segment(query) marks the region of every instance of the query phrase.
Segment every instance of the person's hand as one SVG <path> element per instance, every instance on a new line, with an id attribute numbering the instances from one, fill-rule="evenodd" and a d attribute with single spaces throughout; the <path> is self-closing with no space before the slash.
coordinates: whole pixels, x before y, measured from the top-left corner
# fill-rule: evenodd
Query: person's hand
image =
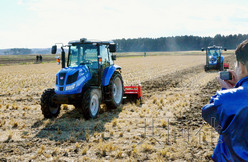
<path id="1" fill-rule="evenodd" d="M 225 81 L 220 79 L 220 77 L 217 77 L 217 79 L 223 89 L 224 88 L 229 89 L 234 88 L 235 84 L 238 82 L 238 78 L 236 73 L 232 70 L 228 70 L 228 73 L 229 71 L 232 75 L 232 80 L 227 80 Z"/>
<path id="2" fill-rule="evenodd" d="M 233 86 L 228 82 L 221 79 L 220 78 L 218 75 L 217 79 L 221 86 L 221 88 L 230 89 L 234 87 L 235 86 Z"/>
<path id="3" fill-rule="evenodd" d="M 228 80 L 225 82 L 227 82 L 234 87 L 238 81 L 238 77 L 236 73 L 234 72 L 236 71 L 230 70 L 227 71 L 230 72 L 232 75 L 232 80 Z"/>

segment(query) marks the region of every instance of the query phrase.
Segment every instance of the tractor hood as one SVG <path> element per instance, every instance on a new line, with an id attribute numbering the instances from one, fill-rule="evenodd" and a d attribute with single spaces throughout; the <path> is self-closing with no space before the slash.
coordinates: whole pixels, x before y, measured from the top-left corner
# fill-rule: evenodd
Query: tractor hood
<path id="1" fill-rule="evenodd" d="M 73 74 L 79 70 L 78 68 L 73 67 L 67 68 L 69 67 L 65 68 L 64 68 L 60 70 L 57 74 L 62 73 L 67 73 L 68 75 L 72 75 Z"/>
<path id="2" fill-rule="evenodd" d="M 87 82 L 91 79 L 91 76 L 88 67 L 85 65 L 81 65 L 77 67 L 69 67 L 61 69 L 56 75 L 56 79 L 55 92 L 57 94 L 72 94 L 81 93 L 82 88 L 85 84 Z"/>

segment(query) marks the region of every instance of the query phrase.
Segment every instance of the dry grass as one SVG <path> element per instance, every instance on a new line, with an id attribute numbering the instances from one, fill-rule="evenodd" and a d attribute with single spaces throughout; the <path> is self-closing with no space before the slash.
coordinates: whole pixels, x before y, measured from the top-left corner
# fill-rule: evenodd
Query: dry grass
<path id="1" fill-rule="evenodd" d="M 81 155 L 86 155 L 88 150 L 88 147 L 84 147 L 82 151 L 81 150 Z"/>
<path id="2" fill-rule="evenodd" d="M 164 129 L 167 125 L 167 124 L 166 120 L 163 119 L 161 122 L 161 125 Z"/>
<path id="3" fill-rule="evenodd" d="M 155 148 L 151 145 L 147 143 L 145 143 L 141 145 L 142 151 L 144 152 L 151 153 L 155 151 Z"/>
<path id="4" fill-rule="evenodd" d="M 134 103 L 128 103 L 121 109 L 111 111 L 107 111 L 106 106 L 102 105 L 104 111 L 100 113 L 98 118 L 94 120 L 85 120 L 74 110 L 74 106 L 63 104 L 61 107 L 61 114 L 55 119 L 44 119 L 40 109 L 40 96 L 45 89 L 54 87 L 55 74 L 59 71 L 60 67 L 55 64 L 36 64 L 5 66 L 0 66 L 0 141 L 0 157 L 8 159 L 10 161 L 27 161 L 31 160 L 36 161 L 76 161 L 80 160 L 95 161 L 154 161 L 158 160 L 163 161 L 177 160 L 182 161 L 192 161 L 192 154 L 195 158 L 204 157 L 207 162 L 211 151 L 209 144 L 204 145 L 200 148 L 198 142 L 198 137 L 194 137 L 192 132 L 188 146 L 182 145 L 185 143 L 177 129 L 177 123 L 169 125 L 166 117 L 178 118 L 182 118 L 185 111 L 190 108 L 192 103 L 196 102 L 200 99 L 194 95 L 196 92 L 200 92 L 200 88 L 205 85 L 217 75 L 213 73 L 208 74 L 203 71 L 198 74 L 191 73 L 185 83 L 192 83 L 192 89 L 171 87 L 163 91 L 155 90 L 148 94 L 146 90 L 143 91 L 144 99 L 142 107 L 140 107 L 138 102 Z M 116 61 L 116 64 L 122 66 L 122 73 L 123 79 L 126 85 L 139 83 L 146 81 L 151 81 L 159 77 L 172 73 L 176 73 L 183 69 L 202 64 L 205 62 L 205 56 L 199 56 L 169 56 L 130 58 L 121 58 Z M 201 141 L 210 141 L 210 130 L 204 130 L 206 135 L 202 134 Z M 178 141 L 174 142 L 174 136 L 170 136 L 169 142 L 166 141 L 168 137 L 167 133 L 169 128 L 169 133 L 175 133 Z M 151 138 L 152 134 L 152 118 L 154 118 L 154 138 Z M 144 134 L 145 119 L 147 119 L 146 123 L 149 127 Z M 198 155 L 199 150 L 205 150 L 204 155 Z M 217 137 L 217 134 L 213 134 L 212 137 Z M 161 145 L 166 147 L 161 149 Z"/>
<path id="5" fill-rule="evenodd" d="M 117 126 L 117 119 L 115 117 L 112 122 L 112 126 L 115 127 Z"/>

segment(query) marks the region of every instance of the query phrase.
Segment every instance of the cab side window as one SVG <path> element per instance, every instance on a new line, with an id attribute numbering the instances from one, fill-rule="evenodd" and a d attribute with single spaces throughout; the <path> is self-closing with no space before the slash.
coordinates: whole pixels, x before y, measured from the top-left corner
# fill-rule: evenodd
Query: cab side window
<path id="1" fill-rule="evenodd" d="M 106 45 L 102 45 L 101 47 L 100 45 L 100 52 L 102 55 L 102 63 L 104 63 L 110 60 L 108 58 L 108 53 Z"/>
<path id="2" fill-rule="evenodd" d="M 102 62 L 103 68 L 105 68 L 109 66 L 110 64 L 109 60 L 109 56 L 108 49 L 106 45 L 102 45 L 101 47 L 100 45 L 100 51 L 102 58 Z"/>
<path id="3" fill-rule="evenodd" d="M 112 53 L 110 51 L 109 54 L 110 65 L 113 65 L 114 63 L 112 59 Z"/>

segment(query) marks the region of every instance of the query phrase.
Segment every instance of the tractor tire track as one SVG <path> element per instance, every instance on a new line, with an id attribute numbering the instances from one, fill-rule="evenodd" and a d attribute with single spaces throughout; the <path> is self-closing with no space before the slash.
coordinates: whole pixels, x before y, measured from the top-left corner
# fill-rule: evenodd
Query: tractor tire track
<path id="1" fill-rule="evenodd" d="M 197 66 L 191 67 L 180 71 L 156 78 L 156 79 L 145 81 L 140 84 L 142 84 L 142 88 L 146 93 L 147 94 L 158 91 L 165 91 L 169 89 L 170 88 L 179 88 L 181 87 L 181 83 L 187 78 L 191 77 L 193 75 L 191 74 L 199 73 L 203 71 L 203 65 L 199 65 Z"/>
<path id="2" fill-rule="evenodd" d="M 201 75 L 199 74 L 202 74 L 202 76 L 206 76 L 206 72 L 204 70 L 204 64 L 200 64 L 202 65 L 199 65 L 184 69 L 184 70 L 177 71 L 173 73 L 166 75 L 150 80 L 145 81 L 140 84 L 142 84 L 142 88 L 145 93 L 143 94 L 149 94 L 154 92 L 161 91 L 159 92 L 165 91 L 171 88 L 194 88 L 194 83 L 201 79 L 200 77 Z M 233 56 L 226 56 L 225 58 L 225 62 L 229 63 L 229 65 L 233 65 Z M 185 83 L 185 80 L 188 80 L 189 85 Z M 149 97 L 151 95 L 145 95 L 145 97 Z M 198 77 L 196 76 L 199 75 Z M 196 77 L 195 79 L 193 78 Z"/>
<path id="3" fill-rule="evenodd" d="M 201 114 L 201 109 L 204 105 L 208 103 L 210 99 L 216 92 L 218 90 L 221 88 L 219 84 L 216 79 L 212 79 L 204 86 L 200 88 L 200 89 L 198 92 L 194 93 L 194 96 L 197 96 L 194 101 L 190 103 L 190 108 L 186 111 L 182 114 L 185 114 L 182 116 L 186 116 L 188 120 L 186 121 L 188 122 L 183 122 L 179 123 L 184 125 L 184 126 L 188 125 L 193 126 L 198 126 L 204 122 L 205 121 L 201 120 L 196 121 L 195 119 L 202 119 Z M 234 56 L 227 56 L 229 57 L 225 57 L 225 62 L 229 63 L 229 67 L 230 69 L 234 69 L 234 60 L 235 60 Z M 177 118 L 178 121 L 182 120 L 182 118 Z"/>
<path id="4" fill-rule="evenodd" d="M 191 67 L 180 71 L 156 78 L 156 79 L 146 81 L 142 83 L 143 88 L 144 92 L 144 97 L 149 98 L 154 94 L 159 92 L 162 93 L 169 91 L 172 92 L 184 92 L 193 96 L 188 109 L 184 111 L 182 116 L 178 117 L 176 115 L 176 120 L 179 121 L 179 127 L 183 127 L 187 125 L 191 126 L 200 127 L 204 122 L 201 116 L 201 109 L 204 105 L 208 103 L 210 99 L 216 92 L 220 87 L 215 77 L 218 75 L 216 71 L 214 72 L 204 72 L 204 65 L 199 65 L 197 66 Z M 229 64 L 230 68 L 233 69 L 234 61 L 234 56 L 225 56 L 225 62 Z M 187 119 L 187 122 L 183 121 L 183 120 Z"/>

